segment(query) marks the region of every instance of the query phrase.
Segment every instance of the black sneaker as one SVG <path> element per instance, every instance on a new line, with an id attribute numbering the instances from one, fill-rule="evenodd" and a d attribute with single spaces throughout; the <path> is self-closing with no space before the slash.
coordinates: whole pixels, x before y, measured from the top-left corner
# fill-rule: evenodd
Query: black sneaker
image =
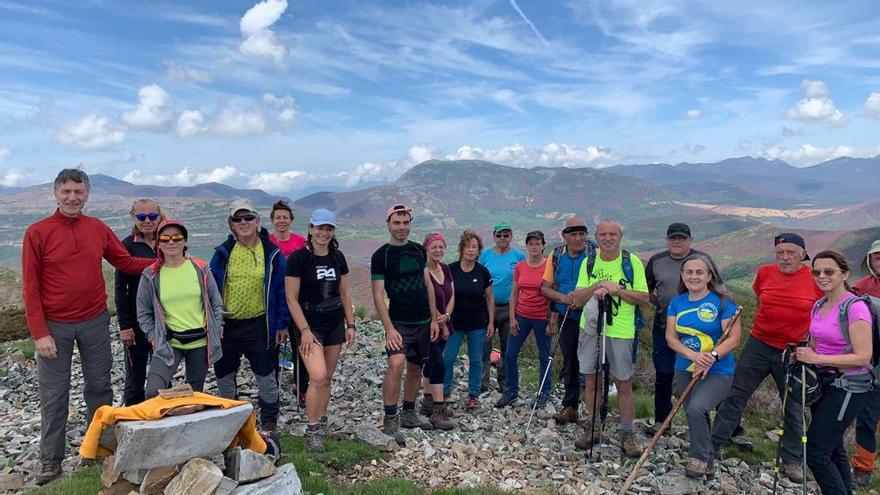
<path id="1" fill-rule="evenodd" d="M 497 408 L 501 408 L 505 407 L 509 405 L 518 399 L 518 395 L 516 395 L 508 391 L 507 391 L 495 402 L 494 406 Z"/>

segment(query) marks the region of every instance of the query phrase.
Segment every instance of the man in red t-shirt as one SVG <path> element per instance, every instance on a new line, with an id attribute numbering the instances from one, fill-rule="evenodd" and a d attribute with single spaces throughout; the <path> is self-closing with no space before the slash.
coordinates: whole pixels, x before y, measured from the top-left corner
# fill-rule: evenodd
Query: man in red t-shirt
<path id="1" fill-rule="evenodd" d="M 875 389 L 870 395 L 868 401 L 862 408 L 857 417 L 856 426 L 856 452 L 850 461 L 854 469 L 853 484 L 861 488 L 869 484 L 875 467 L 877 445 L 875 431 L 880 428 L 880 389 Z M 854 284 L 853 291 L 861 295 L 866 295 L 880 298 L 880 240 L 875 240 L 865 257 L 862 269 L 867 275 Z"/>
<path id="2" fill-rule="evenodd" d="M 80 169 L 65 169 L 60 172 L 54 181 L 54 195 L 58 205 L 54 214 L 29 226 L 24 234 L 22 252 L 23 299 L 28 327 L 35 343 L 41 414 L 40 460 L 42 467 L 35 480 L 38 485 L 46 484 L 62 474 L 61 462 L 64 458 L 69 401 L 71 364 L 75 344 L 79 351 L 84 381 L 83 395 L 86 402 L 89 422 L 100 405 L 112 405 L 111 368 L 112 362 L 106 290 L 102 270 L 102 258 L 124 273 L 135 275 L 154 262 L 153 258 L 133 258 L 111 229 L 99 219 L 83 215 L 82 211 L 89 197 L 89 177 Z"/>
<path id="3" fill-rule="evenodd" d="M 803 262 L 809 259 L 802 236 L 792 233 L 782 233 L 774 239 L 776 263 L 762 265 L 758 271 L 752 287 L 758 298 L 758 305 L 751 334 L 737 361 L 733 383 L 728 396 L 719 407 L 713 427 L 713 442 L 716 452 L 727 444 L 740 421 L 749 399 L 768 375 L 772 375 L 781 397 L 786 386 L 782 356 L 787 344 L 802 342 L 809 328 L 811 311 L 815 303 L 823 294 L 813 279 L 809 269 Z M 783 463 L 783 473 L 796 484 L 802 482 L 801 457 L 801 438 L 803 431 L 801 420 L 801 407 L 796 400 L 788 400 L 784 412 L 784 430 L 781 455 Z"/>

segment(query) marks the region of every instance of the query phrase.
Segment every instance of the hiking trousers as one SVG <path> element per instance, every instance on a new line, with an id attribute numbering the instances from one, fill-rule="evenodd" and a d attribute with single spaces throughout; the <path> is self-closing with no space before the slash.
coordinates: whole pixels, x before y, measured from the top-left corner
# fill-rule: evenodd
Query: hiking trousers
<path id="1" fill-rule="evenodd" d="M 654 318 L 652 332 L 652 359 L 655 371 L 654 415 L 656 424 L 662 423 L 668 415 L 672 408 L 672 391 L 675 372 L 674 367 L 676 354 L 668 345 L 665 335 L 666 329 L 666 319 L 665 315 L 656 314 Z"/>
<path id="2" fill-rule="evenodd" d="M 506 385 L 506 370 L 505 363 L 503 358 L 506 354 L 509 334 L 509 304 L 495 304 L 494 318 L 495 332 L 500 342 L 500 352 L 502 357 L 499 361 L 497 368 L 497 380 L 499 392 L 504 392 Z M 482 356 L 481 388 L 488 391 L 491 371 L 491 353 L 493 349 L 494 335 L 493 338 L 486 338 L 483 343 Z"/>
<path id="3" fill-rule="evenodd" d="M 580 314 L 575 317 L 570 314 L 568 318 L 563 322 L 560 332 L 558 345 L 563 357 L 562 379 L 564 382 L 565 391 L 562 403 L 562 407 L 572 407 L 577 410 L 579 406 L 579 400 L 581 389 L 580 372 L 580 368 L 578 356 L 578 347 L 580 328 Z"/>
<path id="4" fill-rule="evenodd" d="M 846 430 L 856 417 L 868 399 L 869 393 L 852 393 L 841 421 L 837 419 L 848 393 L 842 389 L 823 383 L 821 399 L 811 407 L 811 420 L 807 435 L 807 463 L 823 495 L 852 495 L 852 475 L 843 438 Z"/>
<path id="5" fill-rule="evenodd" d="M 61 464 L 65 456 L 66 431 L 68 415 L 72 356 L 75 345 L 79 351 L 84 381 L 84 397 L 87 407 L 87 424 L 91 421 L 97 409 L 104 405 L 112 405 L 113 397 L 111 382 L 112 355 L 109 328 L 110 316 L 106 310 L 96 317 L 82 322 L 70 323 L 51 321 L 46 322 L 57 349 L 57 357 L 53 360 L 36 355 L 41 417 L 40 461 L 44 466 Z"/>
<path id="6" fill-rule="evenodd" d="M 152 347 L 141 329 L 137 325 L 133 329 L 135 337 L 135 343 L 128 347 L 124 347 L 125 371 L 125 381 L 123 393 L 123 401 L 125 406 L 129 406 L 139 404 L 145 400 L 145 384 L 147 377 L 147 371 L 152 353 Z"/>
<path id="7" fill-rule="evenodd" d="M 865 404 L 857 415 L 856 424 L 856 452 L 851 460 L 852 468 L 864 472 L 873 473 L 877 454 L 876 432 L 880 429 L 880 396 L 880 387 L 869 393 Z"/>
<path id="8" fill-rule="evenodd" d="M 733 382 L 729 395 L 720 405 L 714 422 L 712 440 L 716 452 L 728 444 L 742 417 L 747 404 L 752 395 L 768 375 L 773 377 L 781 399 L 785 389 L 785 374 L 782 363 L 783 350 L 775 348 L 749 335 L 737 362 Z M 784 464 L 800 464 L 802 457 L 801 437 L 803 433 L 801 421 L 801 406 L 797 400 L 788 400 L 784 412 L 784 433 L 782 437 L 782 449 L 781 456 Z"/>
<path id="9" fill-rule="evenodd" d="M 270 349 L 267 339 L 266 321 L 264 315 L 255 318 L 239 320 L 233 319 L 225 319 L 222 346 L 223 355 L 214 365 L 219 395 L 224 398 L 238 399 L 236 375 L 239 369 L 242 355 L 248 360 L 257 384 L 261 423 L 277 421 L 280 407 L 278 379 L 275 371 L 278 359 L 274 351 L 274 341 Z"/>
<path id="10" fill-rule="evenodd" d="M 172 347 L 174 358 L 174 363 L 170 367 L 160 358 L 153 359 L 150 366 L 145 393 L 146 398 L 152 398 L 158 395 L 160 389 L 168 388 L 181 362 L 185 361 L 185 372 L 186 382 L 197 392 L 203 392 L 205 380 L 208 368 L 208 358 L 207 345 L 198 348 L 185 350 Z"/>
<path id="11" fill-rule="evenodd" d="M 689 447 L 689 457 L 694 458 L 711 465 L 713 460 L 714 450 L 712 444 L 710 412 L 715 409 L 728 393 L 732 382 L 732 375 L 709 374 L 696 383 L 684 404 L 688 425 Z M 692 378 L 692 373 L 675 370 L 674 375 L 674 385 L 678 394 L 683 393 Z"/>

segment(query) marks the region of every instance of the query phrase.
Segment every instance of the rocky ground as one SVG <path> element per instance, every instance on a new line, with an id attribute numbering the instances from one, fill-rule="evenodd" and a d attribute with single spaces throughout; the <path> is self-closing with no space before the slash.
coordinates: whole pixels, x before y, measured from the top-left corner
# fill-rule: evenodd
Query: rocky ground
<path id="1" fill-rule="evenodd" d="M 577 426 L 557 426 L 551 416 L 558 404 L 559 396 L 537 413 L 528 435 L 525 430 L 531 406 L 524 400 L 515 406 L 499 410 L 492 406 L 498 395 L 493 392 L 483 395 L 481 407 L 475 413 L 465 413 L 460 402 L 455 407 L 456 430 L 448 432 L 407 431 L 407 447 L 393 450 L 385 459 L 362 465 L 340 476 L 339 482 L 363 481 L 388 476 L 404 477 L 426 487 L 489 485 L 518 493 L 613 494 L 630 472 L 633 461 L 622 460 L 617 446 L 618 430 L 612 419 L 605 435 L 605 445 L 596 448 L 593 461 L 572 448 Z M 0 367 L 7 372 L 0 376 L 0 444 L 2 448 L 0 483 L 20 473 L 27 487 L 32 483 L 33 473 L 38 469 L 39 415 L 35 362 L 16 350 L 0 357 Z M 706 482 L 689 480 L 683 476 L 683 465 L 687 458 L 687 433 L 684 427 L 674 426 L 671 435 L 663 436 L 630 493 L 688 494 L 719 493 L 728 495 L 769 493 L 772 485 L 772 464 L 750 466 L 736 458 L 720 461 L 715 480 Z M 331 426 L 337 436 L 364 435 L 363 429 L 381 425 L 381 382 L 384 370 L 381 327 L 373 322 L 360 326 L 357 345 L 344 353 L 334 384 L 330 408 Z M 75 356 L 68 437 L 70 455 L 63 465 L 67 471 L 79 462 L 75 452 L 85 432 L 82 380 L 78 360 Z M 302 434 L 304 412 L 297 409 L 289 394 L 292 372 L 284 371 L 285 394 L 280 425 L 296 434 Z M 112 375 L 118 404 L 120 400 L 124 370 L 120 344 L 114 341 L 114 354 L 118 359 Z M 783 478 L 779 494 L 798 494 L 801 489 Z M 256 389 L 251 385 L 244 385 L 241 395 L 256 399 Z M 646 445 L 650 439 L 643 433 L 644 423 L 638 422 L 639 440 Z M 532 397 L 534 386 L 524 384 L 523 396 Z M 458 362 L 457 376 L 463 378 L 464 360 Z M 464 396 L 466 383 L 459 381 L 457 392 Z M 209 377 L 207 392 L 214 391 L 213 379 Z M 819 493 L 812 482 L 808 492 Z"/>

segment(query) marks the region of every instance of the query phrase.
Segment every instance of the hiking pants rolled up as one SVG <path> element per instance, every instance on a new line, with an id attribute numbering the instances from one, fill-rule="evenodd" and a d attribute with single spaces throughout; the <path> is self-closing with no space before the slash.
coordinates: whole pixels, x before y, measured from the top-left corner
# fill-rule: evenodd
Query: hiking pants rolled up
<path id="1" fill-rule="evenodd" d="M 785 374 L 782 364 L 782 350 L 772 347 L 753 337 L 749 336 L 737 361 L 733 382 L 729 395 L 722 402 L 718 410 L 713 427 L 713 444 L 716 451 L 728 444 L 732 435 L 739 424 L 749 399 L 767 376 L 772 375 L 781 399 L 785 388 Z M 801 437 L 803 430 L 801 422 L 801 404 L 795 400 L 788 400 L 784 412 L 784 430 L 781 455 L 784 464 L 800 464 L 802 457 Z"/>
<path id="2" fill-rule="evenodd" d="M 845 431 L 856 417 L 868 399 L 869 393 L 855 393 L 851 395 L 842 419 L 838 422 L 838 417 L 848 392 L 839 388 L 822 384 L 822 398 L 810 408 L 812 412 L 810 426 L 807 432 L 807 463 L 823 495 L 852 495 L 852 475 L 843 438 Z"/>
<path id="3" fill-rule="evenodd" d="M 880 388 L 877 388 L 869 393 L 865 404 L 857 415 L 856 424 L 856 452 L 851 461 L 852 467 L 863 472 L 873 473 L 877 454 L 877 448 L 876 435 L 880 427 Z"/>
<path id="4" fill-rule="evenodd" d="M 124 348 L 125 370 L 125 382 L 123 394 L 124 405 L 129 406 L 138 404 L 144 401 L 145 397 L 145 384 L 147 377 L 147 371 L 152 351 L 152 347 L 143 332 L 137 327 L 134 328 L 135 342 L 133 345 Z"/>
<path id="5" fill-rule="evenodd" d="M 173 376 L 176 372 L 182 360 L 185 364 L 185 370 L 186 382 L 197 392 L 203 392 L 208 366 L 207 345 L 198 348 L 185 350 L 172 347 L 174 358 L 173 366 L 168 366 L 162 359 L 158 358 L 153 359 L 150 366 L 145 393 L 146 398 L 152 398 L 158 395 L 159 389 L 169 388 Z"/>
<path id="6" fill-rule="evenodd" d="M 223 357 L 215 363 L 214 367 L 219 394 L 225 398 L 238 399 L 236 376 L 243 355 L 247 359 L 254 375 L 258 391 L 258 400 L 261 422 L 277 421 L 279 410 L 279 388 L 275 373 L 277 358 L 267 341 L 266 320 L 264 316 L 241 320 L 229 319 L 225 320 L 222 344 Z"/>
<path id="7" fill-rule="evenodd" d="M 112 364 L 111 346 L 109 330 L 110 314 L 106 311 L 96 317 L 79 323 L 70 323 L 47 321 L 47 325 L 56 345 L 57 358 L 49 359 L 36 355 L 41 414 L 41 428 L 40 459 L 43 465 L 56 465 L 61 463 L 65 456 L 65 445 L 68 414 L 72 357 L 75 344 L 79 351 L 84 380 L 84 398 L 87 405 L 87 424 L 91 421 L 96 410 L 103 405 L 112 405 L 113 395 L 110 376 Z"/>
<path id="8" fill-rule="evenodd" d="M 509 336 L 508 341 L 507 352 L 504 357 L 506 364 L 506 389 L 517 397 L 519 392 L 519 359 L 521 348 L 531 333 L 534 333 L 537 347 L 539 364 L 537 378 L 539 387 L 541 381 L 548 366 L 551 348 L 551 339 L 546 333 L 548 320 L 531 319 L 520 316 L 516 316 L 519 329 L 518 334 Z M 552 376 L 548 374 L 544 386 L 538 393 L 549 394 L 552 388 Z"/>
<path id="9" fill-rule="evenodd" d="M 663 421 L 672 409 L 672 396 L 675 356 L 675 352 L 669 348 L 665 337 L 666 325 L 665 316 L 655 315 L 652 332 L 652 359 L 655 370 L 655 383 L 654 408 L 655 424 Z"/>
<path id="10" fill-rule="evenodd" d="M 482 363 L 481 356 L 487 329 L 463 330 L 456 330 L 450 335 L 443 352 L 445 364 L 444 397 L 451 393 L 455 362 L 463 340 L 467 338 L 469 368 L 468 369 L 468 393 L 470 397 L 480 397 Z"/>
<path id="11" fill-rule="evenodd" d="M 562 402 L 563 407 L 569 406 L 577 409 L 579 406 L 579 399 L 581 390 L 580 375 L 580 367 L 578 358 L 579 324 L 579 317 L 575 318 L 570 316 L 565 321 L 560 331 L 559 342 L 558 344 L 563 358 L 563 375 L 565 382 L 565 393 Z"/>
<path id="12" fill-rule="evenodd" d="M 494 318 L 495 332 L 500 342 L 500 351 L 502 358 L 498 363 L 497 372 L 497 379 L 499 391 L 503 391 L 506 383 L 506 371 L 503 357 L 506 353 L 509 334 L 509 304 L 495 304 Z M 482 368 L 481 383 L 484 388 L 488 389 L 491 370 L 491 353 L 493 349 L 494 335 L 493 338 L 485 338 L 482 351 Z"/>
<path id="13" fill-rule="evenodd" d="M 710 414 L 726 396 L 732 384 L 732 377 L 728 375 L 709 374 L 696 383 L 684 404 L 688 425 L 689 442 L 690 444 L 689 457 L 711 464 L 714 453 L 712 441 Z M 678 395 L 682 394 L 692 378 L 692 373 L 675 370 L 674 375 L 674 384 Z"/>

